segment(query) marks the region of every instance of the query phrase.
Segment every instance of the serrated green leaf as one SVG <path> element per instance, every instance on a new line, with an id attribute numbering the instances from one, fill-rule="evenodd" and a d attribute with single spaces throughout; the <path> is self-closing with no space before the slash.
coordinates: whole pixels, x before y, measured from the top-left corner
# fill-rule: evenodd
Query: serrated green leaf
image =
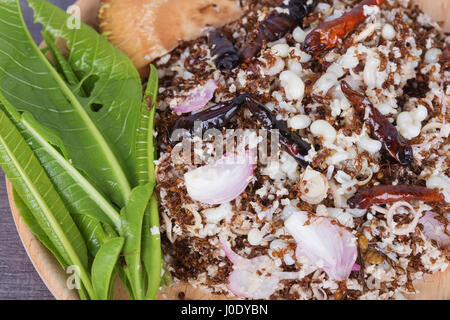
<path id="1" fill-rule="evenodd" d="M 45 128 L 37 123 L 30 113 L 24 112 L 16 124 L 20 132 L 23 136 L 36 155 L 72 214 L 86 215 L 117 227 L 119 226 L 119 215 L 117 211 L 109 201 L 61 154 L 47 141 L 54 141 L 58 145 L 58 137 L 49 131 L 45 131 Z"/>
<path id="2" fill-rule="evenodd" d="M 154 120 L 156 109 L 156 104 L 158 85 L 158 74 L 156 69 L 152 64 L 150 68 L 150 73 L 141 108 L 141 116 L 139 124 L 138 133 L 136 144 L 136 151 L 138 183 L 141 185 L 145 184 L 149 182 L 155 183 L 154 159 L 155 148 L 153 130 L 154 132 Z"/>
<path id="3" fill-rule="evenodd" d="M 47 236 L 66 265 L 77 265 L 80 269 L 80 277 L 90 295 L 94 298 L 94 293 L 91 286 L 89 276 L 86 271 L 88 263 L 86 244 L 63 202 L 39 161 L 18 130 L 5 113 L 0 108 L 0 163 L 6 175 L 19 195 L 30 211 L 42 230 Z"/>
<path id="4" fill-rule="evenodd" d="M 88 216 L 84 215 L 76 214 L 72 214 L 72 218 L 80 231 L 86 243 L 89 252 L 91 257 L 95 257 L 98 251 L 102 245 L 107 239 L 101 223 L 97 220 Z"/>
<path id="5" fill-rule="evenodd" d="M 34 43 L 25 27 L 17 0 L 3 0 L 0 9 L 0 100 L 14 117 L 18 115 L 17 111 L 29 111 L 38 122 L 57 131 L 68 151 L 69 157 L 75 166 L 85 172 L 107 197 L 123 206 L 131 191 L 131 185 L 135 185 L 136 177 L 135 145 L 141 96 L 141 86 L 139 76 L 130 60 L 118 50 L 114 48 L 91 28 L 83 24 L 80 29 L 70 29 L 66 23 L 69 16 L 62 10 L 44 1 L 38 0 L 30 0 L 29 4 L 34 9 L 36 21 L 44 25 L 44 30 L 56 39 L 61 37 L 67 40 L 67 46 L 70 52 L 67 61 L 79 80 L 79 86 L 89 90 L 83 95 L 77 88 L 66 83 L 64 78 L 53 67 Z"/>
<path id="6" fill-rule="evenodd" d="M 55 257 L 64 269 L 68 266 L 57 250 L 54 245 L 46 234 L 40 226 L 26 205 L 20 197 L 15 189 L 13 189 L 13 198 L 15 205 L 23 220 L 27 226 L 33 234 Z"/>
<path id="7" fill-rule="evenodd" d="M 141 260 L 142 252 L 142 241 L 143 235 L 142 230 L 143 226 L 144 214 L 153 191 L 154 184 L 149 183 L 144 185 L 136 187 L 133 189 L 130 197 L 127 202 L 126 206 L 121 211 L 121 234 L 125 236 L 125 244 L 123 250 L 125 261 L 127 266 L 126 270 L 128 273 L 131 286 L 133 290 L 133 296 L 139 300 L 144 298 L 143 278 L 142 275 L 143 269 Z"/>
<path id="8" fill-rule="evenodd" d="M 78 79 L 68 63 L 65 58 L 59 50 L 56 45 L 52 36 L 48 33 L 44 31 L 42 34 L 43 38 L 52 57 L 55 65 L 59 72 L 64 76 L 66 81 L 69 85 L 74 86 L 79 83 Z"/>
<path id="9" fill-rule="evenodd" d="M 154 299 L 159 289 L 161 280 L 162 258 L 160 228 L 157 199 L 154 193 L 150 200 L 150 202 L 145 212 L 143 224 L 142 258 L 147 277 L 147 289 L 145 297 L 147 300 Z"/>
<path id="10" fill-rule="evenodd" d="M 156 179 L 154 162 L 156 152 L 155 139 L 153 134 L 157 95 L 158 91 L 158 74 L 155 67 L 151 65 L 150 70 L 150 74 L 144 96 L 143 103 L 141 109 L 141 119 L 139 125 L 136 147 L 138 174 L 138 181 L 141 186 L 147 183 L 156 184 Z M 159 231 L 159 216 L 156 195 L 152 194 L 150 202 L 145 211 L 143 222 L 142 235 L 142 258 L 147 278 L 147 286 L 145 296 L 146 299 L 154 299 L 160 285 L 162 261 L 161 242 Z"/>

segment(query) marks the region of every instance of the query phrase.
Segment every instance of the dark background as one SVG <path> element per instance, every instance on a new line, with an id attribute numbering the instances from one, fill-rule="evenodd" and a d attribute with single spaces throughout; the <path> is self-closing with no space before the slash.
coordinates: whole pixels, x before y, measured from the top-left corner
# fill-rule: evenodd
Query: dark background
<path id="1" fill-rule="evenodd" d="M 17 232 L 10 210 L 7 196 L 3 171 L 0 168 L 0 299 L 54 299 L 51 293 L 50 293 L 34 268 L 23 247 Z M 25 0 L 20 0 L 22 7 L 25 20 L 33 37 L 37 43 L 41 43 L 40 26 L 33 23 L 32 11 L 27 5 Z M 73 0 L 47 0 L 50 2 L 64 9 L 65 9 L 75 1 Z"/>

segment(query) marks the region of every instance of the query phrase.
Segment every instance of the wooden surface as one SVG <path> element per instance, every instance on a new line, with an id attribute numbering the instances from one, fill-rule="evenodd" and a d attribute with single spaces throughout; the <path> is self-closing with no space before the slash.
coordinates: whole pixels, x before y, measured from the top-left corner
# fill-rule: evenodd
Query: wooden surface
<path id="1" fill-rule="evenodd" d="M 11 230 L 11 221 L 2 216 L 0 222 L 7 221 L 5 226 L 9 227 L 6 234 L 2 233 L 1 237 L 0 268 L 0 298 L 27 298 L 27 293 L 16 290 L 26 281 L 24 277 L 33 277 L 33 286 L 35 282 L 37 288 L 31 287 L 33 294 L 28 298 L 49 298 L 48 294 L 37 281 L 35 272 L 31 271 L 29 265 L 25 271 L 18 270 L 18 266 L 24 263 L 22 247 L 18 249 L 16 232 Z M 23 223 L 16 209 L 12 206 L 13 216 L 16 222 L 18 232 L 34 266 L 55 297 L 59 299 L 72 299 L 76 297 L 75 293 L 67 289 L 65 285 L 65 279 L 66 275 L 46 249 L 36 240 Z M 450 299 L 450 269 L 444 274 L 436 274 L 417 286 L 422 293 L 411 298 L 417 299 Z M 450 0 L 419 0 L 415 2 L 425 3 L 425 10 L 437 20 L 443 20 L 445 14 L 449 14 Z M 202 291 L 183 284 L 177 286 L 158 298 L 166 299 L 170 298 L 176 299 L 179 291 L 183 291 L 188 299 L 209 299 L 209 295 Z M 95 15 L 98 5 L 98 0 L 81 0 L 77 2 L 82 9 L 82 19 L 91 23 L 95 23 Z M 7 201 L 2 180 L 0 187 L 0 209 L 3 216 L 7 211 L 5 207 Z M 5 271 L 7 267 L 17 273 L 14 281 L 5 281 Z M 123 290 L 119 289 L 115 298 L 121 299 L 125 297 Z M 66 6 L 68 1 L 61 1 L 49 1 L 57 4 L 63 2 Z M 450 28 L 450 21 L 446 21 L 446 27 Z M 5 228 L 3 222 L 1 231 Z M 18 255 L 22 249 L 22 256 Z"/>

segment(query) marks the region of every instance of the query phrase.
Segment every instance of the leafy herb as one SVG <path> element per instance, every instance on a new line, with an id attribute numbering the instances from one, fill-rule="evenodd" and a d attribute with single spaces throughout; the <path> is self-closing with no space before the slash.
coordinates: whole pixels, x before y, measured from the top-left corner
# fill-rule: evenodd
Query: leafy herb
<path id="1" fill-rule="evenodd" d="M 139 184 L 144 185 L 148 183 L 152 184 L 156 184 L 156 175 L 154 162 L 156 151 L 154 134 L 153 136 L 158 83 L 157 69 L 151 64 L 150 74 L 141 109 L 141 120 L 138 133 L 136 155 L 137 153 L 138 178 Z M 157 199 L 155 194 L 152 194 L 149 205 L 146 209 L 143 222 L 143 238 L 142 242 L 143 248 L 143 261 L 145 270 L 147 274 L 147 284 L 146 299 L 153 299 L 157 292 L 161 281 L 162 254 L 161 249 L 161 242 L 159 230 L 159 217 Z"/>
<path id="2" fill-rule="evenodd" d="M 67 60 L 80 82 L 75 86 L 68 84 L 46 58 L 32 40 L 25 26 L 16 0 L 4 0 L 0 12 L 0 39 L 1 44 L 0 63 L 2 70 L 0 74 L 0 95 L 6 108 L 30 112 L 38 122 L 57 131 L 67 149 L 72 163 L 87 174 L 106 195 L 119 205 L 123 205 L 130 194 L 132 186 L 135 182 L 136 168 L 134 150 L 137 126 L 139 119 L 139 107 L 141 99 L 141 87 L 138 73 L 128 58 L 118 50 L 114 48 L 93 29 L 83 24 L 80 29 L 69 29 L 67 25 L 68 15 L 62 10 L 42 0 L 29 0 L 29 6 L 34 9 L 36 21 L 43 24 L 45 32 L 56 38 L 60 37 L 66 39 L 69 52 Z M 82 93 L 80 88 L 84 88 L 88 95 Z M 104 106 L 96 112 L 99 106 Z"/>
<path id="3" fill-rule="evenodd" d="M 142 87 L 138 73 L 129 59 L 92 29 L 84 24 L 78 29 L 70 29 L 66 22 L 69 17 L 65 12 L 42 0 L 27 0 L 35 15 L 35 20 L 43 25 L 43 37 L 47 45 L 46 50 L 40 50 L 32 40 L 22 18 L 18 0 L 3 0 L 0 12 L 0 164 L 13 185 L 15 202 L 24 220 L 35 235 L 55 256 L 63 267 L 78 266 L 81 285 L 78 291 L 81 299 L 112 299 L 114 274 L 117 273 L 133 299 L 153 299 L 160 285 L 162 260 L 157 199 L 153 192 L 156 181 L 154 162 L 156 152 L 153 134 L 158 82 L 156 69 L 152 67 L 145 96 L 142 100 Z M 66 42 L 68 55 L 63 55 L 56 44 L 61 38 Z"/>
<path id="4" fill-rule="evenodd" d="M 124 242 L 123 238 L 117 237 L 119 238 L 112 238 L 106 241 L 100 249 L 95 258 L 92 265 L 92 281 L 96 295 L 97 299 L 102 300 L 106 300 L 110 298 L 111 292 L 111 283 L 113 272 Z"/>
<path id="5" fill-rule="evenodd" d="M 31 231 L 48 250 L 53 254 L 60 264 L 64 267 L 68 266 L 66 262 L 62 257 L 50 239 L 45 232 L 41 227 L 38 222 L 22 199 L 20 197 L 15 189 L 13 189 L 13 196 L 14 202 L 16 207 L 20 213 L 22 218 L 28 227 Z"/>
<path id="6" fill-rule="evenodd" d="M 140 300 L 144 298 L 143 287 L 141 252 L 142 228 L 143 224 L 144 212 L 152 194 L 154 185 L 149 183 L 145 185 L 134 188 L 126 205 L 122 210 L 121 214 L 122 224 L 122 232 L 126 237 L 126 239 L 123 251 L 127 265 L 127 270 L 135 298 Z"/>
<path id="7" fill-rule="evenodd" d="M 91 297 L 95 297 L 90 281 L 90 278 L 86 270 L 88 264 L 87 249 L 80 233 L 63 202 L 38 160 L 17 129 L 3 110 L 0 110 L 0 164 L 17 192 L 30 210 L 40 227 L 45 233 L 66 265 L 76 265 L 80 270 L 80 277 L 86 289 Z"/>

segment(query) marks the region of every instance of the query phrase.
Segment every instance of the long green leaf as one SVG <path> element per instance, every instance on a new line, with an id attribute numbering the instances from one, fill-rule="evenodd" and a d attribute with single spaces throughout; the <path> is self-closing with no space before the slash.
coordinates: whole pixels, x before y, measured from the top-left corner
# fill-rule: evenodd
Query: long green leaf
<path id="1" fill-rule="evenodd" d="M 45 128 L 41 126 L 34 120 L 30 114 L 24 113 L 16 125 L 19 129 L 49 175 L 58 192 L 62 196 L 71 212 L 74 221 L 86 242 L 90 254 L 93 258 L 107 238 L 112 236 L 117 237 L 116 232 L 107 225 L 105 227 L 111 230 L 106 234 L 101 223 L 93 218 L 99 218 L 103 221 L 109 222 L 110 220 L 102 216 L 102 211 L 111 214 L 115 227 L 119 227 L 119 215 L 115 210 L 91 184 L 49 143 L 45 140 L 53 141 L 57 146 L 61 142 L 55 137 L 53 132 L 45 132 Z M 123 271 L 118 265 L 117 271 L 123 280 L 124 278 Z M 125 281 L 126 288 L 129 289 Z"/>
<path id="2" fill-rule="evenodd" d="M 13 189 L 13 197 L 15 205 L 25 223 L 30 230 L 39 240 L 55 257 L 58 261 L 63 267 L 63 268 L 67 268 L 68 266 L 66 262 L 61 256 L 56 248 L 50 239 L 46 234 L 28 208 L 15 189 Z"/>
<path id="3" fill-rule="evenodd" d="M 141 185 L 145 184 L 149 182 L 155 183 L 154 160 L 154 154 L 155 150 L 154 145 L 154 137 L 153 133 L 154 129 L 154 121 L 156 109 L 156 104 L 158 85 L 158 75 L 157 71 L 153 65 L 150 66 L 150 74 L 144 96 L 141 108 L 141 116 L 139 124 L 138 133 L 136 144 L 136 148 L 137 166 L 138 170 L 137 174 L 138 178 L 138 183 Z"/>
<path id="4" fill-rule="evenodd" d="M 157 199 L 154 193 L 153 194 L 144 216 L 143 229 L 142 257 L 144 265 L 148 278 L 147 289 L 145 299 L 154 299 L 159 289 L 161 280 L 162 258 L 160 228 Z"/>
<path id="5" fill-rule="evenodd" d="M 60 153 L 47 141 L 50 139 L 54 141 L 58 139 L 49 137 L 49 133 L 43 135 L 43 129 L 29 113 L 25 112 L 20 118 L 17 125 L 21 133 L 36 155 L 68 207 L 72 214 L 86 215 L 117 227 L 119 226 L 119 214 L 110 202 Z"/>
<path id="6" fill-rule="evenodd" d="M 75 74 L 68 63 L 65 58 L 59 50 L 56 45 L 52 36 L 48 33 L 44 31 L 42 34 L 44 40 L 54 61 L 55 66 L 59 72 L 63 75 L 67 83 L 72 86 L 77 85 L 79 81 Z"/>
<path id="7" fill-rule="evenodd" d="M 88 263 L 86 246 L 80 233 L 65 206 L 63 201 L 58 194 L 49 178 L 32 151 L 17 129 L 5 113 L 0 108 L 0 164 L 13 186 L 51 242 L 67 265 L 75 265 L 79 267 L 81 280 L 90 296 L 94 298 L 94 293 L 90 283 L 90 278 L 86 271 Z"/>
<path id="8" fill-rule="evenodd" d="M 145 185 L 139 186 L 133 189 L 130 197 L 127 202 L 126 206 L 121 210 L 122 230 L 121 234 L 125 236 L 126 238 L 123 252 L 127 266 L 126 270 L 128 273 L 133 292 L 134 297 L 140 300 L 144 298 L 143 278 L 142 275 L 143 269 L 141 261 L 142 239 L 142 232 L 144 213 L 153 191 L 154 184 L 149 183 Z"/>
<path id="9" fill-rule="evenodd" d="M 101 247 L 94 259 L 92 266 L 92 282 L 96 295 L 97 299 L 102 300 L 108 300 L 111 286 L 111 281 L 113 277 L 115 267 L 124 243 L 124 239 L 119 237 L 116 238 L 112 238 L 106 241 Z"/>
<path id="10" fill-rule="evenodd" d="M 72 218 L 80 231 L 86 243 L 89 253 L 92 258 L 96 255 L 102 244 L 107 240 L 107 236 L 106 236 L 102 226 L 101 222 L 95 219 L 85 215 L 72 214 Z"/>
<path id="11" fill-rule="evenodd" d="M 34 43 L 25 27 L 17 0 L 3 0 L 0 9 L 0 100 L 13 115 L 17 117 L 17 111 L 29 111 L 38 122 L 57 131 L 69 152 L 69 156 L 74 166 L 81 169 L 100 187 L 104 194 L 120 205 L 124 204 L 131 191 L 130 185 L 134 185 L 136 180 L 135 144 L 140 102 L 142 96 L 139 75 L 129 59 L 89 27 L 82 24 L 80 29 L 70 29 L 67 24 L 68 14 L 43 0 L 30 0 L 29 4 L 34 9 L 36 21 L 42 23 L 46 32 L 52 35 L 55 39 L 59 37 L 66 39 L 69 51 L 68 62 L 87 94 L 82 94 L 78 87 L 69 85 L 44 56 Z"/>
<path id="12" fill-rule="evenodd" d="M 54 148 L 57 147 L 62 148 L 62 144 L 55 133 L 50 131 L 36 122 L 30 114 L 25 112 L 17 123 L 11 119 L 36 155 L 69 210 L 75 223 L 82 234 L 87 244 L 90 254 L 94 256 L 106 238 L 101 224 L 97 219 L 104 222 L 112 224 L 118 228 L 119 226 L 119 215 L 110 203 L 85 179 L 83 175 L 76 170 L 66 158 Z M 52 141 L 55 147 L 47 141 Z"/>
<path id="13" fill-rule="evenodd" d="M 143 103 L 141 109 L 141 117 L 136 145 L 136 149 L 138 173 L 138 181 L 141 186 L 147 183 L 155 184 L 156 182 L 154 161 L 156 152 L 154 134 L 153 136 L 158 84 L 158 75 L 155 67 L 151 65 L 150 70 L 150 74 L 144 96 Z M 147 287 L 145 297 L 147 299 L 153 299 L 157 293 L 161 280 L 162 255 L 161 248 L 161 242 L 159 230 L 159 219 L 157 199 L 155 194 L 152 194 L 150 202 L 145 212 L 142 232 L 143 236 L 142 243 L 142 258 L 147 276 Z"/>

